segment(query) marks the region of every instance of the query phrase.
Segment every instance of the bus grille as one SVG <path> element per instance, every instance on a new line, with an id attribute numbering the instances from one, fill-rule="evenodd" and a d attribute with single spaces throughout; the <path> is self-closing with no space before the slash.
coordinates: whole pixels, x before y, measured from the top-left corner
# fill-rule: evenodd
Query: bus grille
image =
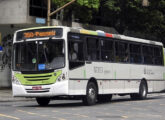
<path id="1" fill-rule="evenodd" d="M 51 75 L 47 75 L 43 76 L 24 76 L 24 78 L 28 81 L 41 81 L 48 80 L 53 76 Z"/>

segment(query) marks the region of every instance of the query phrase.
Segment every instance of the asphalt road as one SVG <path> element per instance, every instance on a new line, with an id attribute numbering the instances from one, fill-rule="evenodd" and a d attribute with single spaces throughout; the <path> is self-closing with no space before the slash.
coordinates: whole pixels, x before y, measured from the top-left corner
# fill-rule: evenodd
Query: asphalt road
<path id="1" fill-rule="evenodd" d="M 81 101 L 65 100 L 55 100 L 50 102 L 49 106 L 43 107 L 38 106 L 38 104 L 34 101 L 16 101 L 0 102 L 0 120 L 165 120 L 165 94 L 151 94 L 153 95 L 149 95 L 147 100 L 145 100 L 139 101 L 141 100 L 134 101 L 130 100 L 129 96 L 120 97 L 114 96 L 111 102 L 105 103 L 99 103 L 93 106 L 84 106 Z"/>

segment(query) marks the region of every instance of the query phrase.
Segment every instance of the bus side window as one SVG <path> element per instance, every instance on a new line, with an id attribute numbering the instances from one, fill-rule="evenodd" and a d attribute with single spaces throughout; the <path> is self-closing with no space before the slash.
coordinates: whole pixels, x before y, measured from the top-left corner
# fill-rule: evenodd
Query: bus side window
<path id="1" fill-rule="evenodd" d="M 132 44 L 131 42 L 130 47 L 130 62 L 133 63 L 137 63 L 142 64 L 143 62 L 143 61 L 141 53 L 141 45 L 139 44 Z"/>
<path id="2" fill-rule="evenodd" d="M 158 47 L 154 47 L 154 64 L 157 65 L 163 65 L 163 56 L 162 49 L 164 48 Z"/>
<path id="3" fill-rule="evenodd" d="M 83 42 L 71 41 L 69 41 L 69 52 L 68 53 L 69 57 L 68 55 L 69 59 L 69 68 L 72 69 L 76 67 L 78 67 L 84 65 L 85 61 L 84 63 L 84 57 L 83 46 Z"/>
<path id="4" fill-rule="evenodd" d="M 129 49 L 128 43 L 122 42 L 116 42 L 115 45 L 115 52 L 116 50 L 115 58 L 116 62 L 129 62 L 129 51 L 128 47 Z"/>
<path id="5" fill-rule="evenodd" d="M 96 61 L 100 59 L 100 55 L 99 44 L 99 40 L 95 38 L 87 38 L 87 54 L 86 58 L 87 60 Z"/>
<path id="6" fill-rule="evenodd" d="M 101 59 L 104 61 L 114 61 L 114 42 L 109 40 L 101 40 Z"/>
<path id="7" fill-rule="evenodd" d="M 150 46 L 144 45 L 142 48 L 144 61 L 144 64 L 153 64 L 153 48 Z"/>

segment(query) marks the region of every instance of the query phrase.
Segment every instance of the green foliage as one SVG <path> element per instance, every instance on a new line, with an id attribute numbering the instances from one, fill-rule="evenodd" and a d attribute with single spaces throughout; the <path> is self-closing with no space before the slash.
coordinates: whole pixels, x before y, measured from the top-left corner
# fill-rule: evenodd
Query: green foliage
<path id="1" fill-rule="evenodd" d="M 76 0 L 76 3 L 80 5 L 81 6 L 85 6 L 85 7 L 98 9 L 99 7 L 99 0 Z M 61 6 L 73 0 L 52 0 L 52 2 L 58 6 Z"/>
<path id="2" fill-rule="evenodd" d="M 74 15 L 79 22 L 87 23 L 92 19 L 92 15 L 93 11 L 97 11 L 99 9 L 100 1 L 98 0 L 76 0 L 74 3 L 66 8 L 65 11 L 64 17 L 66 20 L 71 19 L 72 14 L 74 14 Z M 58 7 L 60 7 L 73 0 L 52 0 L 52 4 L 53 3 Z"/>
<path id="3" fill-rule="evenodd" d="M 160 38 L 164 38 L 163 35 L 165 32 L 165 0 L 149 0 L 149 6 L 147 7 L 142 6 L 142 0 L 102 0 L 104 1 L 101 5 L 102 9 L 101 10 L 101 16 L 103 17 L 101 25 L 108 26 L 116 28 L 119 33 L 121 34 L 126 30 L 138 32 L 145 34 L 149 34 Z"/>

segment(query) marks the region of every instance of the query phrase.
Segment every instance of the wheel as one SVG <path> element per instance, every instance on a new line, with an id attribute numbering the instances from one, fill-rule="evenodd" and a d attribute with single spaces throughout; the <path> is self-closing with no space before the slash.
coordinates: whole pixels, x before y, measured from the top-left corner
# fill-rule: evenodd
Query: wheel
<path id="1" fill-rule="evenodd" d="M 143 81 L 142 81 L 140 85 L 139 94 L 139 99 L 141 99 L 142 100 L 147 98 L 147 95 L 148 91 L 146 83 Z"/>
<path id="2" fill-rule="evenodd" d="M 137 100 L 138 99 L 142 100 L 147 98 L 148 89 L 146 84 L 143 80 L 140 84 L 139 91 L 139 93 L 136 93 L 130 94 L 131 99 L 133 100 Z"/>
<path id="3" fill-rule="evenodd" d="M 89 82 L 87 86 L 86 94 L 87 95 L 83 97 L 83 103 L 86 105 L 90 105 L 88 106 L 96 104 L 97 96 L 97 88 L 95 83 L 93 82 Z"/>
<path id="4" fill-rule="evenodd" d="M 111 101 L 112 97 L 112 95 L 99 95 L 97 99 L 99 103 L 100 102 L 107 102 Z"/>
<path id="5" fill-rule="evenodd" d="M 36 98 L 37 103 L 41 106 L 47 106 L 49 104 L 50 100 L 50 98 Z"/>

